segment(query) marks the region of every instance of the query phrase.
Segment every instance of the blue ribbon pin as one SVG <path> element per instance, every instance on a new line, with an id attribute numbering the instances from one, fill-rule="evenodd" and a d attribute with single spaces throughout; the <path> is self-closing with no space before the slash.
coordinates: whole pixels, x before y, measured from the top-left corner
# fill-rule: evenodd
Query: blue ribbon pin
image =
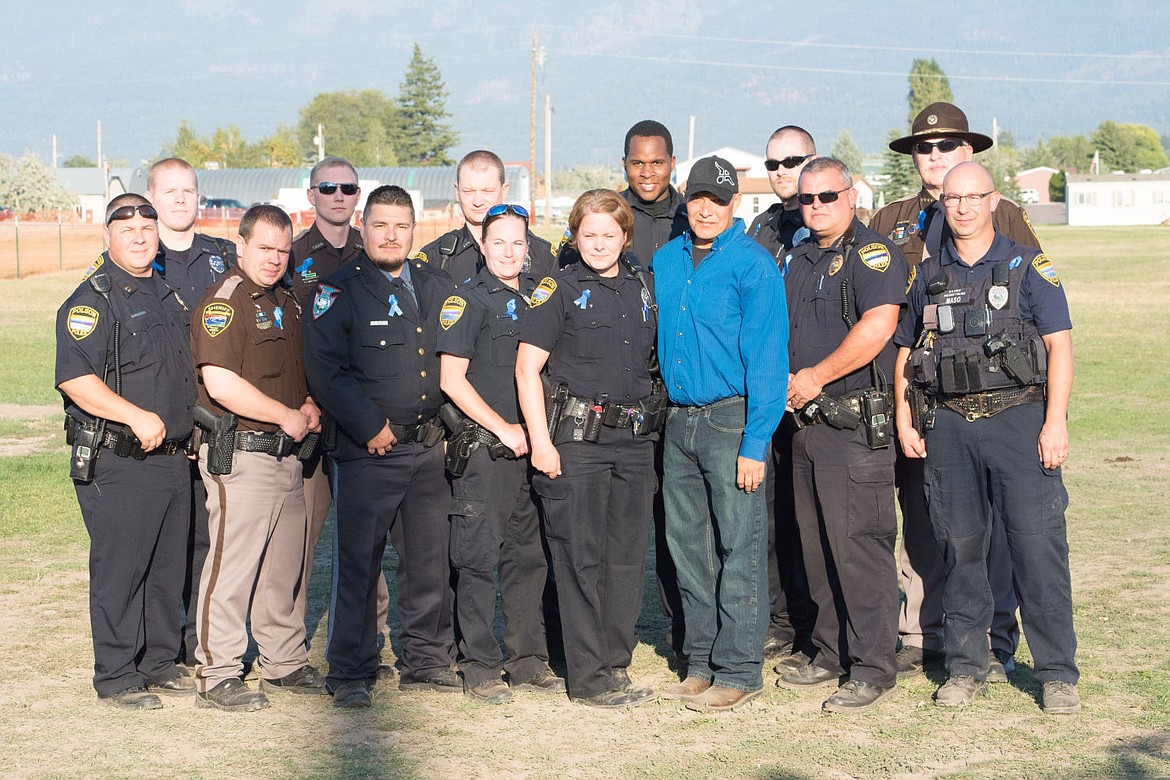
<path id="1" fill-rule="evenodd" d="M 509 317 L 514 321 L 518 320 L 516 313 L 516 299 L 513 298 L 509 300 L 506 306 L 506 311 L 504 316 Z"/>
<path id="2" fill-rule="evenodd" d="M 282 307 L 278 306 L 274 308 L 274 323 L 277 328 L 283 329 L 283 311 Z"/>
<path id="3" fill-rule="evenodd" d="M 585 289 L 580 297 L 574 301 L 574 304 L 584 311 L 587 307 L 588 301 L 591 295 L 591 290 Z"/>
<path id="4" fill-rule="evenodd" d="M 399 305 L 397 298 L 395 294 L 391 294 L 388 299 L 390 307 L 388 314 L 389 317 L 403 314 L 403 312 Z"/>
<path id="5" fill-rule="evenodd" d="M 294 269 L 296 273 L 302 275 L 314 264 L 314 260 L 311 257 L 307 258 L 300 264 Z"/>

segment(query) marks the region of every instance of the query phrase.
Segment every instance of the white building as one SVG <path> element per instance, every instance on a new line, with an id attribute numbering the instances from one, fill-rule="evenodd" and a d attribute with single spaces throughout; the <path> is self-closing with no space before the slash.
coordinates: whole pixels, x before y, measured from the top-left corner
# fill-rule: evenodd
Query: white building
<path id="1" fill-rule="evenodd" d="M 1170 172 L 1144 172 L 1133 174 L 1123 173 L 1101 174 L 1068 174 L 1066 185 L 1068 224 L 1072 226 L 1103 226 L 1156 225 L 1170 223 Z"/>

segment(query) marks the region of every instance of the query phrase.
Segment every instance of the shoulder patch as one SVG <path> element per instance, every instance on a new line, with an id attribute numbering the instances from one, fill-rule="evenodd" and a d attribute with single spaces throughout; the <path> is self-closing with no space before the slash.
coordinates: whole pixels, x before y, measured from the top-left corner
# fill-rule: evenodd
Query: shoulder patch
<path id="1" fill-rule="evenodd" d="M 466 305 L 465 299 L 459 296 L 452 295 L 445 300 L 441 309 L 439 317 L 439 322 L 443 330 L 447 330 L 459 321 L 465 311 Z"/>
<path id="2" fill-rule="evenodd" d="M 557 289 L 557 282 L 551 277 L 544 277 L 533 291 L 531 295 L 531 307 L 535 308 L 546 302 Z"/>
<path id="3" fill-rule="evenodd" d="M 79 341 L 91 334 L 95 328 L 99 317 L 99 311 L 87 306 L 76 306 L 69 309 L 67 324 L 68 330 L 73 339 Z"/>
<path id="4" fill-rule="evenodd" d="M 1045 254 L 1041 253 L 1036 256 L 1031 263 L 1033 267 L 1042 278 L 1053 286 L 1060 287 L 1060 281 L 1054 267 Z"/>
<path id="5" fill-rule="evenodd" d="M 314 320 L 325 314 L 330 309 L 337 297 L 342 291 L 338 288 L 324 284 L 319 284 L 313 302 L 312 312 Z"/>
<path id="6" fill-rule="evenodd" d="M 905 292 L 908 294 L 913 286 L 917 273 L 917 265 L 911 267 L 908 277 L 907 284 Z"/>
<path id="7" fill-rule="evenodd" d="M 875 271 L 883 273 L 889 267 L 890 261 L 890 257 L 888 249 L 882 243 L 872 243 L 865 246 L 858 251 L 858 255 L 861 260 L 866 266 Z"/>
<path id="8" fill-rule="evenodd" d="M 418 260 L 425 263 L 429 264 L 430 260 L 425 252 L 420 250 L 410 259 Z"/>
<path id="9" fill-rule="evenodd" d="M 202 321 L 204 330 L 213 338 L 226 330 L 230 325 L 234 316 L 234 310 L 229 304 L 218 302 L 213 302 L 206 305 L 203 310 Z"/>
<path id="10" fill-rule="evenodd" d="M 243 280 L 243 276 L 235 276 L 228 279 L 222 284 L 214 297 L 217 299 L 229 299 L 239 285 Z"/>
<path id="11" fill-rule="evenodd" d="M 100 254 L 95 261 L 87 268 L 82 277 L 82 281 L 88 280 L 104 263 L 104 257 Z"/>

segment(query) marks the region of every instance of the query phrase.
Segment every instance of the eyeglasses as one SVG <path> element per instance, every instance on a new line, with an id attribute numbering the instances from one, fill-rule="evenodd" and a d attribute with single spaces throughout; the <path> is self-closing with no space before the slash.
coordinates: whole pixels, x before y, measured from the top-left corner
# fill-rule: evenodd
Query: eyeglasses
<path id="1" fill-rule="evenodd" d="M 776 172 L 781 165 L 786 169 L 792 169 L 800 165 L 815 155 L 810 154 L 801 156 L 799 155 L 790 156 L 780 160 L 770 158 L 765 160 L 764 165 L 769 172 Z"/>
<path id="2" fill-rule="evenodd" d="M 106 224 L 107 228 L 114 221 L 132 219 L 136 213 L 147 219 L 157 220 L 158 216 L 157 212 L 153 206 L 148 204 L 141 204 L 137 205 L 127 205 L 119 207 L 112 211 L 107 219 Z"/>
<path id="3" fill-rule="evenodd" d="M 822 204 L 829 204 L 837 201 L 841 193 L 847 192 L 850 188 L 845 188 L 838 191 L 826 191 L 819 193 L 802 193 L 797 195 L 797 199 L 800 205 L 811 206 L 818 198 Z"/>
<path id="4" fill-rule="evenodd" d="M 994 190 L 984 193 L 980 193 L 963 195 L 949 194 L 945 194 L 939 197 L 945 208 L 957 208 L 961 201 L 965 200 L 969 206 L 975 208 L 981 205 L 984 198 L 995 192 Z"/>
<path id="5" fill-rule="evenodd" d="M 929 141 L 919 141 L 914 144 L 912 148 L 915 153 L 926 156 L 931 154 L 933 149 L 937 148 L 939 152 L 944 154 L 952 152 L 964 144 L 961 140 L 946 138 L 935 142 Z"/>
<path id="6" fill-rule="evenodd" d="M 328 195 L 333 195 L 339 187 L 344 196 L 352 196 L 357 194 L 359 190 L 359 185 L 351 182 L 345 183 L 321 182 L 315 187 L 321 194 Z"/>

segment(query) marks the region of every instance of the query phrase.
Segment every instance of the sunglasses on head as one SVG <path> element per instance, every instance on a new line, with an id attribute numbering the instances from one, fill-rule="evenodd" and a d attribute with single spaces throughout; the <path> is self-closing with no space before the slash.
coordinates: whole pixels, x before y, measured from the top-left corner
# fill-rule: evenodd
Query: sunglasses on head
<path id="1" fill-rule="evenodd" d="M 506 214 L 510 211 L 516 215 L 526 220 L 529 220 L 529 213 L 521 206 L 513 204 L 498 204 L 488 209 L 486 213 L 486 218 L 494 218 L 502 216 Z"/>
<path id="2" fill-rule="evenodd" d="M 127 205 L 119 207 L 112 211 L 107 219 L 106 224 L 108 226 L 114 221 L 132 219 L 136 213 L 147 219 L 157 220 L 158 214 L 154 207 L 148 204 L 139 204 L 137 205 Z"/>
<path id="3" fill-rule="evenodd" d="M 849 187 L 838 191 L 826 191 L 818 193 L 802 193 L 797 195 L 797 199 L 800 205 L 811 206 L 818 198 L 822 204 L 829 204 L 837 201 L 841 193 L 848 191 Z"/>
<path id="4" fill-rule="evenodd" d="M 790 156 L 780 160 L 770 158 L 765 160 L 764 164 L 766 169 L 770 172 L 775 172 L 778 168 L 782 166 L 786 169 L 792 169 L 800 165 L 814 155 L 811 154 L 807 155 L 798 155 Z"/>
<path id="5" fill-rule="evenodd" d="M 328 195 L 333 195 L 339 187 L 345 196 L 352 196 L 357 194 L 359 190 L 359 185 L 351 182 L 347 183 L 321 182 L 315 187 L 321 194 Z"/>
<path id="6" fill-rule="evenodd" d="M 937 141 L 918 141 L 913 146 L 913 151 L 921 155 L 930 155 L 935 147 L 943 154 L 952 152 L 961 146 L 963 142 L 956 139 L 947 138 Z"/>

